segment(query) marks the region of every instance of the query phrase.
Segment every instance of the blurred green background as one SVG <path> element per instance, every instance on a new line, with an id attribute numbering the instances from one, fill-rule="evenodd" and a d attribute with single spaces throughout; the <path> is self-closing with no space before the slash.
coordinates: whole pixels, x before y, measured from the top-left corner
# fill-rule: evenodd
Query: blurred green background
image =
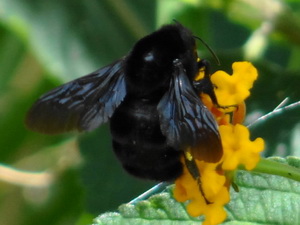
<path id="1" fill-rule="evenodd" d="M 200 42 L 198 48 L 200 56 L 211 61 L 213 72 L 220 69 L 231 72 L 231 65 L 233 61 L 249 60 L 257 67 L 260 75 L 247 102 L 248 115 L 247 123 L 271 111 L 287 96 L 290 103 L 300 100 L 300 2 L 296 0 L 277 1 L 273 0 L 105 0 L 0 0 L 0 225 L 44 225 L 91 224 L 94 217 L 103 212 L 116 209 L 122 203 L 127 202 L 154 185 L 154 183 L 135 179 L 124 172 L 112 152 L 108 127 L 103 126 L 92 132 L 84 134 L 70 134 L 54 136 L 47 136 L 30 132 L 24 127 L 23 120 L 29 107 L 39 95 L 60 84 L 93 71 L 126 54 L 137 40 L 164 24 L 172 23 L 173 18 L 192 30 L 194 34 L 200 37 L 215 51 L 221 62 L 221 66 L 216 65 L 215 61 L 208 50 Z M 300 109 L 295 109 L 267 119 L 252 128 L 253 138 L 260 136 L 266 140 L 267 146 L 264 156 L 277 155 L 283 156 L 290 155 L 300 156 Z"/>

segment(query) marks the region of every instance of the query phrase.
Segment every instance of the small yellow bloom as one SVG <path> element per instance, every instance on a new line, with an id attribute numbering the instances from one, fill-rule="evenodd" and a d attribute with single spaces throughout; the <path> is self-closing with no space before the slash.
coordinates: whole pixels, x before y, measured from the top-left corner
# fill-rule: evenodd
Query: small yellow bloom
<path id="1" fill-rule="evenodd" d="M 201 175 L 202 187 L 204 191 L 206 197 L 212 204 L 207 204 L 204 198 L 199 190 L 199 186 L 198 184 L 187 170 L 186 166 L 184 166 L 184 171 L 181 177 L 178 178 L 175 183 L 174 197 L 177 201 L 184 202 L 190 199 L 190 201 L 187 207 L 187 212 L 192 216 L 196 217 L 201 215 L 205 215 L 205 220 L 203 224 L 209 225 L 213 225 L 221 223 L 226 217 L 226 213 L 224 209 L 224 205 L 228 203 L 230 199 L 225 175 L 218 172 L 217 168 L 218 164 L 216 163 L 208 163 L 201 161 L 196 160 L 197 165 L 199 169 Z M 183 158 L 182 163 L 185 164 L 184 160 Z"/>
<path id="2" fill-rule="evenodd" d="M 253 83 L 257 78 L 258 74 L 256 69 L 251 63 L 247 62 L 235 62 L 232 66 L 234 74 L 230 75 L 223 71 L 218 71 L 214 73 L 211 77 L 212 83 L 216 86 L 215 91 L 219 104 L 223 106 L 237 105 L 244 101 L 250 94 L 249 89 L 252 89 Z"/>
<path id="3" fill-rule="evenodd" d="M 225 210 L 224 209 L 224 205 L 228 203 L 230 201 L 230 197 L 229 192 L 227 187 L 223 186 L 219 193 L 215 196 L 215 200 L 213 204 L 205 205 L 206 206 L 204 209 L 205 220 L 203 223 L 203 225 L 214 225 L 222 223 L 226 218 L 227 215 Z"/>
<path id="4" fill-rule="evenodd" d="M 235 170 L 240 164 L 244 165 L 247 170 L 250 170 L 254 168 L 258 162 L 260 158 L 260 153 L 264 148 L 264 142 L 262 138 L 258 138 L 253 141 L 250 140 L 250 134 L 248 128 L 240 124 L 234 125 L 224 125 L 219 127 L 222 143 L 224 154 L 224 160 L 222 166 L 223 170 Z"/>
<path id="5" fill-rule="evenodd" d="M 215 201 L 211 204 L 207 204 L 199 199 L 190 202 L 187 207 L 187 212 L 192 216 L 196 216 L 203 215 L 205 216 L 205 220 L 202 225 L 214 225 L 219 224 L 225 220 L 226 218 L 226 212 L 224 209 L 224 205 L 228 203 L 230 199 L 228 190 L 226 187 L 222 187 L 221 191 L 215 196 Z"/>

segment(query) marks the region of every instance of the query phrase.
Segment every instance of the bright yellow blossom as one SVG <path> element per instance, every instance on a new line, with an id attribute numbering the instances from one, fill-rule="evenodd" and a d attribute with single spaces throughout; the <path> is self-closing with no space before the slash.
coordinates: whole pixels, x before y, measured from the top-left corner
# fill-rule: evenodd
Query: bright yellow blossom
<path id="1" fill-rule="evenodd" d="M 201 184 L 205 197 L 202 194 L 199 189 L 199 185 L 189 172 L 185 165 L 183 173 L 176 181 L 175 184 L 174 195 L 175 199 L 181 202 L 189 201 L 187 207 L 187 211 L 191 216 L 195 216 L 205 215 L 204 225 L 215 225 L 223 222 L 226 218 L 226 213 L 223 206 L 229 202 L 230 198 L 229 194 L 230 178 L 225 175 L 227 171 L 235 170 L 240 165 L 244 165 L 247 170 L 254 169 L 260 158 L 260 153 L 264 147 L 263 139 L 258 138 L 253 141 L 250 140 L 250 134 L 248 128 L 239 123 L 242 123 L 245 115 L 245 106 L 244 101 L 250 94 L 249 89 L 252 88 L 253 83 L 257 78 L 257 71 L 251 63 L 247 62 L 235 62 L 232 67 L 233 73 L 231 76 L 223 71 L 218 71 L 211 76 L 211 80 L 215 88 L 215 92 L 219 105 L 226 108 L 221 108 L 213 104 L 208 95 L 203 94 L 200 96 L 202 101 L 214 116 L 218 124 L 223 148 L 223 156 L 219 162 L 215 163 L 210 163 L 203 161 L 195 160 L 201 176 Z M 196 79 L 201 79 L 204 71 L 200 71 Z M 186 161 L 182 158 L 183 166 Z M 205 198 L 211 203 L 205 202 Z"/>
<path id="2" fill-rule="evenodd" d="M 225 170 L 235 170 L 240 164 L 244 165 L 247 170 L 251 170 L 255 167 L 258 162 L 260 158 L 259 154 L 264 148 L 264 143 L 262 138 L 258 138 L 254 141 L 250 141 L 250 134 L 248 128 L 240 124 L 234 125 L 223 125 L 219 127 L 219 130 L 221 137 L 224 154 L 224 158 L 222 164 L 222 168 Z"/>
<path id="3" fill-rule="evenodd" d="M 201 177 L 202 185 L 206 198 L 212 203 L 207 204 L 204 198 L 200 192 L 198 184 L 187 170 L 185 165 L 183 173 L 175 182 L 174 196 L 177 201 L 184 202 L 190 199 L 190 201 L 187 207 L 187 212 L 192 216 L 196 217 L 201 215 L 205 215 L 205 222 L 202 224 L 211 225 L 221 223 L 226 217 L 226 213 L 223 206 L 228 203 L 230 198 L 229 195 L 228 188 L 226 185 L 226 178 L 224 174 L 220 174 L 217 168 L 218 164 L 214 163 L 208 163 L 201 161 L 196 160 L 197 165 L 201 173 Z M 185 164 L 184 159 L 181 163 Z"/>
<path id="4" fill-rule="evenodd" d="M 256 69 L 251 63 L 247 62 L 235 62 L 232 66 L 233 72 L 232 76 L 223 71 L 218 71 L 214 73 L 211 77 L 212 83 L 216 86 L 215 93 L 217 97 L 219 105 L 226 106 L 237 105 L 243 102 L 250 94 L 249 89 L 253 87 L 253 83 L 257 78 L 258 74 Z"/>

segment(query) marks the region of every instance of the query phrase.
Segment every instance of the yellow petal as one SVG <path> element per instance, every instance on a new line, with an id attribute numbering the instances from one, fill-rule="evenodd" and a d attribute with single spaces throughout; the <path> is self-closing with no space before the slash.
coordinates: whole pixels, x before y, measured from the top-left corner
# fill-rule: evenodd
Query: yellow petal
<path id="1" fill-rule="evenodd" d="M 250 94 L 249 89 L 253 87 L 253 83 L 257 78 L 258 74 L 256 69 L 251 63 L 247 62 L 235 62 L 232 66 L 234 74 L 230 75 L 223 71 L 218 71 L 214 73 L 211 77 L 212 83 L 216 86 L 215 91 L 216 96 L 220 105 L 224 106 L 237 105 L 242 103 Z"/>
<path id="2" fill-rule="evenodd" d="M 224 160 L 222 166 L 223 170 L 233 170 L 237 168 L 240 164 L 244 165 L 246 169 L 253 169 L 258 162 L 260 157 L 259 153 L 264 149 L 264 143 L 263 139 L 259 138 L 253 141 L 250 140 L 250 134 L 248 128 L 240 124 L 234 125 L 223 125 L 219 127 L 223 147 L 224 155 Z"/>

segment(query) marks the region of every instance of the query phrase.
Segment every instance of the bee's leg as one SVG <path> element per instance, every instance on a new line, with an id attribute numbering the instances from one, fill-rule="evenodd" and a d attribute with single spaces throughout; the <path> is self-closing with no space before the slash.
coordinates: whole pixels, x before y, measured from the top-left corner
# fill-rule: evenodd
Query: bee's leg
<path id="1" fill-rule="evenodd" d="M 215 105 L 219 106 L 216 96 L 214 92 L 214 86 L 211 81 L 210 76 L 210 64 L 208 60 L 203 59 L 198 62 L 198 66 L 199 70 L 204 70 L 204 78 L 200 80 L 196 81 L 193 81 L 193 85 L 199 94 L 202 93 L 208 94 Z"/>
<path id="2" fill-rule="evenodd" d="M 199 190 L 203 197 L 207 205 L 213 203 L 209 201 L 206 197 L 204 191 L 202 187 L 201 176 L 198 168 L 196 163 L 194 159 L 190 154 L 189 152 L 185 152 L 184 157 L 185 155 L 185 161 L 187 168 L 189 172 L 192 176 L 197 182 L 199 189 Z"/>
<path id="3" fill-rule="evenodd" d="M 231 107 L 237 107 L 237 105 L 235 105 L 223 106 L 218 103 L 214 90 L 215 87 L 211 81 L 210 66 L 210 65 L 209 61 L 203 59 L 198 62 L 198 66 L 199 70 L 204 70 L 204 78 L 200 80 L 196 81 L 193 81 L 193 85 L 196 90 L 199 93 L 197 94 L 203 93 L 208 94 L 211 99 L 214 105 L 218 107 L 218 108 L 222 108 L 225 109 Z"/>

